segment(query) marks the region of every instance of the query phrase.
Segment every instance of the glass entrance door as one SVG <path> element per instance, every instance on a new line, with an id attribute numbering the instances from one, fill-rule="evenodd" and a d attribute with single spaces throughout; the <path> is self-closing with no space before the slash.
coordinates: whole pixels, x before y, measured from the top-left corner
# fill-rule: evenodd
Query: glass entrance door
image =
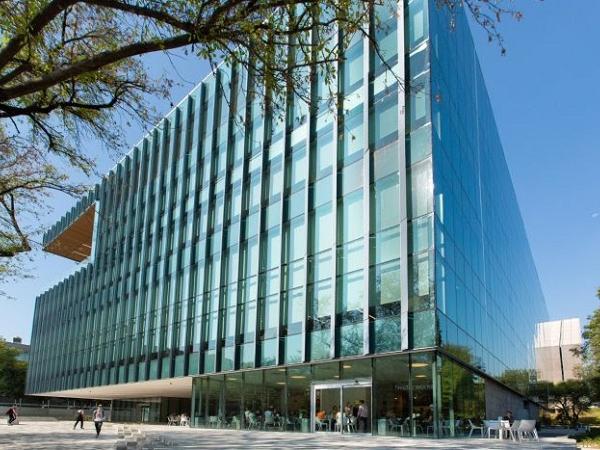
<path id="1" fill-rule="evenodd" d="M 371 400 L 371 380 L 350 380 L 337 382 L 311 385 L 311 428 L 313 432 L 371 433 L 371 418 L 370 414 Z"/>
<path id="2" fill-rule="evenodd" d="M 325 387 L 323 388 L 314 389 L 314 412 L 312 416 L 313 426 L 313 431 L 340 431 L 337 424 L 341 402 L 340 387 Z"/>
<path id="3" fill-rule="evenodd" d="M 342 402 L 343 406 L 342 417 L 342 432 L 357 433 L 371 433 L 371 417 L 370 413 L 371 401 L 371 385 L 367 386 L 342 386 Z"/>

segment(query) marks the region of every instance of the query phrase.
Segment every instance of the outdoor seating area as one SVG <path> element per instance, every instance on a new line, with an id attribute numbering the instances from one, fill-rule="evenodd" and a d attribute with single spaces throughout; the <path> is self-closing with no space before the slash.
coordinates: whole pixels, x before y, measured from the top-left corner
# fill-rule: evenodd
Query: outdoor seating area
<path id="1" fill-rule="evenodd" d="M 170 414 L 167 418 L 167 424 L 170 426 L 190 426 L 190 421 L 189 417 L 186 413 L 182 413 L 180 414 Z"/>
<path id="2" fill-rule="evenodd" d="M 510 420 L 501 419 L 477 421 L 473 419 L 466 419 L 444 420 L 440 422 L 439 437 L 485 438 L 490 439 L 520 441 L 539 441 L 535 420 L 514 420 L 511 425 Z M 291 431 L 310 432 L 311 422 L 310 418 L 302 415 L 290 416 L 283 416 L 275 409 L 268 409 L 262 412 L 246 410 L 243 416 L 243 420 L 237 416 L 225 417 L 213 415 L 206 418 L 204 426 L 208 428 L 221 429 L 275 431 Z M 386 435 L 394 435 L 400 437 L 434 437 L 435 433 L 433 422 L 425 423 L 409 417 L 399 419 L 390 417 L 383 419 L 377 419 L 373 425 L 375 434 Z M 338 411 L 335 415 L 331 414 L 321 416 L 317 415 L 314 419 L 314 432 L 332 432 L 355 433 L 359 431 L 356 417 Z M 169 425 L 180 425 L 176 417 L 169 421 Z"/>
<path id="3" fill-rule="evenodd" d="M 305 432 L 309 432 L 309 419 L 301 416 L 291 416 L 289 417 L 281 415 L 275 408 L 262 411 L 254 411 L 246 410 L 243 415 L 243 419 L 235 415 L 227 417 L 226 416 L 212 415 L 207 417 L 204 422 L 205 427 L 217 429 L 233 429 L 260 430 L 283 431 L 302 431 L 303 427 Z"/>
<path id="4" fill-rule="evenodd" d="M 442 420 L 440 424 L 440 437 L 466 437 L 470 438 L 507 439 L 514 441 L 533 440 L 538 441 L 539 437 L 536 428 L 536 420 L 511 420 L 499 418 L 495 420 L 484 420 L 480 422 L 470 419 Z M 409 417 L 402 419 L 390 418 L 384 419 L 379 419 L 379 434 L 394 435 L 401 437 L 416 436 L 423 435 L 428 437 L 434 435 L 434 427 L 432 423 L 422 423 Z"/>
<path id="5" fill-rule="evenodd" d="M 357 417 L 351 414 L 339 412 L 328 414 L 323 413 L 321 416 L 319 412 L 315 418 L 315 431 L 327 431 L 352 433 L 358 431 Z"/>
<path id="6" fill-rule="evenodd" d="M 504 420 L 499 418 L 498 420 L 485 420 L 483 427 L 485 428 L 487 437 L 491 438 L 495 437 L 499 439 L 512 439 L 513 441 L 528 440 L 539 440 L 536 428 L 536 420 L 514 420 L 512 425 L 509 420 Z"/>
<path id="7" fill-rule="evenodd" d="M 274 431 L 286 431 L 311 432 L 310 418 L 302 414 L 289 416 L 283 416 L 275 409 L 268 409 L 262 412 L 246 410 L 244 413 L 243 421 L 237 416 L 226 417 L 213 415 L 208 417 L 204 422 L 204 426 L 208 428 L 219 429 L 236 429 Z M 357 417 L 338 412 L 337 415 L 329 415 L 322 417 L 316 416 L 314 420 L 314 431 L 321 432 L 336 432 L 355 433 L 359 430 Z"/>

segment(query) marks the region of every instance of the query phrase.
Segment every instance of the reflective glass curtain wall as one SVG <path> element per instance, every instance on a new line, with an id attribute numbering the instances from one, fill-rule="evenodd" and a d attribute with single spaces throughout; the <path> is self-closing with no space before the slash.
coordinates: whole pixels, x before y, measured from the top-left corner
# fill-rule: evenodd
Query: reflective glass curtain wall
<path id="1" fill-rule="evenodd" d="M 204 81 L 153 129 L 96 187 L 92 197 L 97 210 L 92 257 L 79 270 L 37 299 L 28 391 L 45 392 L 344 357 L 433 346 L 431 144 L 423 137 L 430 121 L 424 86 L 428 79 L 426 1 L 413 0 L 403 5 L 389 0 L 372 11 L 372 26 L 378 25 L 379 55 L 360 34 L 350 39 L 345 61 L 339 64 L 337 89 L 343 100 L 339 110 L 332 110 L 327 96 L 338 94 L 324 87 L 320 68 L 316 68 L 310 104 L 292 94 L 284 103 L 285 118 L 262 108 L 263 95 L 249 95 L 254 78 L 241 67 L 222 66 Z M 405 93 L 398 81 L 405 72 L 413 74 L 415 89 Z M 66 219 L 83 209 L 83 202 Z M 411 118 L 404 117 L 407 102 Z M 407 144 L 412 157 L 405 158 Z M 54 239 L 56 229 L 45 238 Z"/>
<path id="2" fill-rule="evenodd" d="M 442 350 L 518 390 L 525 391 L 535 368 L 533 349 L 535 325 L 547 317 L 546 306 L 531 253 L 485 85 L 464 10 L 458 9 L 454 17 L 430 3 L 430 33 L 431 95 L 433 156 L 435 255 L 435 278 L 438 344 Z M 451 20 L 455 27 L 448 27 Z"/>
<path id="3" fill-rule="evenodd" d="M 376 53 L 363 36 L 352 36 L 337 69 L 335 86 L 326 87 L 319 67 L 314 68 L 308 101 L 292 94 L 278 100 L 282 115 L 264 109 L 262 93 L 251 92 L 256 80 L 244 68 L 222 65 L 187 96 L 122 161 L 43 238 L 50 243 L 93 203 L 96 215 L 92 256 L 77 271 L 36 299 L 27 391 L 39 393 L 185 376 L 202 376 L 194 381 L 194 415 L 205 424 L 213 417 L 241 418 L 246 407 L 261 409 L 265 401 L 299 420 L 310 412 L 310 382 L 343 375 L 337 359 L 370 361 L 362 376 L 372 379 L 372 396 L 382 393 L 386 401 L 373 397 L 371 430 L 379 432 L 379 419 L 387 423 L 385 428 L 406 435 L 455 433 L 454 420 L 485 416 L 483 373 L 505 382 L 530 379 L 535 322 L 545 319 L 545 306 L 466 19 L 460 8 L 453 19 L 429 0 L 386 1 L 372 10 L 371 24 L 380 48 Z M 425 354 L 386 360 L 390 353 L 437 349 Z M 340 99 L 340 106 L 331 110 L 330 95 Z"/>

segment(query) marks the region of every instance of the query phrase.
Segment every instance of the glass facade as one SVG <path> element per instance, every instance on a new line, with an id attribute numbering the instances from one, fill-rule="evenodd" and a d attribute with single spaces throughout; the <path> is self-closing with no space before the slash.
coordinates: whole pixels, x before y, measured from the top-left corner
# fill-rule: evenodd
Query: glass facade
<path id="1" fill-rule="evenodd" d="M 455 434 L 467 418 L 478 420 L 486 416 L 485 385 L 490 376 L 509 386 L 507 374 L 526 374 L 532 367 L 534 325 L 545 313 L 544 302 L 465 16 L 458 14 L 454 32 L 448 30 L 449 17 L 430 0 L 412 0 L 397 4 L 394 0 L 375 6 L 371 17 L 377 29 L 378 52 L 361 36 L 350 37 L 344 60 L 338 64 L 336 89 L 326 89 L 316 67 L 309 102 L 290 94 L 281 114 L 264 108 L 262 95 L 255 94 L 253 75 L 242 68 L 224 65 L 204 80 L 133 149 L 110 173 L 43 238 L 46 246 L 54 245 L 85 210 L 95 207 L 91 255 L 74 274 L 36 298 L 28 392 L 39 393 L 193 376 L 192 423 L 196 426 L 228 426 L 234 428 L 275 428 L 265 411 L 277 412 L 277 429 L 293 431 L 361 431 L 385 434 L 441 436 Z M 372 413 L 366 423 L 351 423 L 346 403 L 353 407 L 362 399 Z M 319 407 L 328 411 L 327 425 L 315 423 Z M 331 94 L 341 101 L 336 112 L 327 107 Z"/>
<path id="2" fill-rule="evenodd" d="M 465 16 L 457 15 L 453 33 L 448 31 L 449 16 L 434 7 L 430 22 L 431 43 L 430 62 L 431 66 L 433 173 L 434 189 L 435 279 L 439 342 L 441 348 L 494 377 L 507 382 L 520 370 L 525 375 L 535 367 L 533 338 L 536 324 L 546 320 L 547 314 L 544 300 L 494 119 L 492 110 Z"/>

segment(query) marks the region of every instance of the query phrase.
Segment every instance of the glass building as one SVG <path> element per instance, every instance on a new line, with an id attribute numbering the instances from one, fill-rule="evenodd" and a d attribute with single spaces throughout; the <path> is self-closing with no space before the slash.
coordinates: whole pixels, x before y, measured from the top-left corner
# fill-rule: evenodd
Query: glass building
<path id="1" fill-rule="evenodd" d="M 535 406 L 524 399 L 535 371 L 534 350 L 535 324 L 546 319 L 546 308 L 466 17 L 461 9 L 452 18 L 432 0 L 411 0 L 374 7 L 379 53 L 362 36 L 353 37 L 339 66 L 334 95 L 341 99 L 336 112 L 328 106 L 327 89 L 317 69 L 309 102 L 291 94 L 281 115 L 265 112 L 260 95 L 251 95 L 254 77 L 242 68 L 223 65 L 201 83 L 43 237 L 46 250 L 80 262 L 73 273 L 36 299 L 27 389 L 30 394 L 112 400 L 113 419 L 160 421 L 173 411 L 190 413 L 192 426 L 343 432 L 357 431 L 408 436 L 451 436 L 464 431 L 469 419 L 496 418 L 510 408 L 518 419 L 536 415 Z M 361 400 L 367 408 L 366 420 L 354 420 Z"/>

